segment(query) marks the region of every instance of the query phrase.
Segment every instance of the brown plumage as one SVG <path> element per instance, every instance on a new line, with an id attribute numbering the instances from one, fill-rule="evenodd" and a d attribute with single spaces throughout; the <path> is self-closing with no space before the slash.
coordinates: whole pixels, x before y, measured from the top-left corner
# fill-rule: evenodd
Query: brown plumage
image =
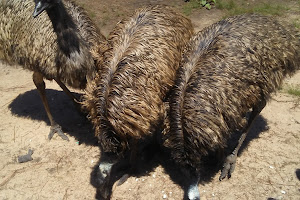
<path id="1" fill-rule="evenodd" d="M 43 78 L 50 80 L 55 79 L 69 96 L 72 96 L 64 85 L 64 83 L 74 88 L 84 89 L 87 81 L 87 76 L 92 77 L 95 71 L 95 66 L 93 57 L 91 52 L 98 48 L 98 52 L 105 48 L 105 38 L 83 10 L 71 1 L 64 1 L 62 4 L 61 0 L 48 1 L 42 0 L 36 0 L 35 3 L 54 5 L 44 8 L 48 14 L 43 13 L 38 17 L 34 19 L 32 15 L 35 9 L 35 5 L 33 0 L 22 1 L 16 0 L 5 0 L 0 2 L 0 58 L 12 63 L 16 63 L 34 72 L 33 79 L 40 93 L 52 127 L 56 127 L 55 131 L 62 132 L 59 127 L 52 118 L 47 101 L 45 97 L 45 85 Z M 100 59 L 95 56 L 99 55 L 94 55 L 95 59 Z"/>
<path id="2" fill-rule="evenodd" d="M 226 19 L 212 25 L 192 37 L 184 54 L 177 76 L 174 89 L 170 92 L 170 108 L 166 125 L 163 135 L 164 139 L 164 144 L 170 151 L 173 159 L 182 170 L 186 168 L 191 179 L 187 194 L 190 199 L 196 199 L 200 198 L 197 187 L 201 162 L 201 157 L 208 154 L 208 152 L 216 151 L 225 147 L 228 139 L 234 131 L 240 131 L 246 133 L 252 122 L 263 108 L 271 93 L 280 86 L 283 79 L 287 74 L 291 74 L 300 67 L 300 36 L 290 27 L 283 26 L 272 18 L 247 14 Z M 233 168 L 229 171 L 222 172 L 221 179 L 232 172 Z M 240 145 L 231 156 L 235 157 Z M 246 117 L 250 112 L 250 118 Z M 234 164 L 235 162 L 226 164 Z"/>
<path id="3" fill-rule="evenodd" d="M 162 117 L 162 103 L 168 91 L 173 84 L 173 80 L 181 58 L 181 53 L 186 43 L 192 35 L 193 29 L 190 21 L 182 15 L 170 8 L 163 6 L 150 6 L 138 10 L 130 17 L 118 23 L 116 27 L 108 38 L 109 48 L 104 54 L 104 64 L 100 67 L 96 78 L 88 87 L 85 104 L 95 128 L 95 134 L 98 136 L 103 153 L 111 153 L 118 157 L 113 163 L 122 157 L 127 150 L 134 148 L 135 141 L 152 135 L 159 121 Z"/>
<path id="4" fill-rule="evenodd" d="M 115 149 L 120 148 L 124 150 L 128 144 L 127 138 L 132 137 L 138 139 L 147 135 L 151 134 L 151 127 L 156 124 L 162 112 L 161 109 L 162 102 L 173 82 L 180 58 L 182 49 L 192 33 L 192 27 L 190 21 L 178 13 L 168 8 L 161 6 L 154 6 L 138 10 L 131 18 L 121 21 L 110 35 L 108 40 L 109 44 L 109 49 L 104 56 L 104 65 L 100 67 L 97 78 L 90 84 L 85 103 L 90 113 L 90 117 L 95 127 L 95 131 L 103 146 L 107 147 L 109 151 L 120 153 Z M 106 143 L 105 138 L 115 136 L 117 143 Z"/>

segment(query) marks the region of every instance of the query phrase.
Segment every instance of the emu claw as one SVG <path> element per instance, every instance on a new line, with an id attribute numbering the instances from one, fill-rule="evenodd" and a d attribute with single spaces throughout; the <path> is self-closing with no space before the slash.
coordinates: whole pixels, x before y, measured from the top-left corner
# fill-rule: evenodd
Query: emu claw
<path id="1" fill-rule="evenodd" d="M 221 181 L 227 176 L 228 176 L 228 180 L 231 176 L 231 175 L 233 172 L 235 168 L 237 157 L 238 156 L 234 154 L 230 154 L 230 155 L 226 157 L 225 164 L 224 162 L 223 168 L 221 172 L 221 174 L 219 178 L 220 182 Z"/>
<path id="2" fill-rule="evenodd" d="M 58 124 L 54 124 L 56 125 L 51 126 L 49 136 L 48 134 L 48 138 L 50 141 L 55 133 L 56 133 L 64 140 L 70 141 L 69 140 L 69 139 L 63 132 L 61 128 Z"/>

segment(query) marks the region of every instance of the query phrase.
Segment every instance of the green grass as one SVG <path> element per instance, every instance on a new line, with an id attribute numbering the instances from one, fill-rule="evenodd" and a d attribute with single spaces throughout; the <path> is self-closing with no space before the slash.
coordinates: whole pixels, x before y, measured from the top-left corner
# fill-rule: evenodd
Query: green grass
<path id="1" fill-rule="evenodd" d="M 291 95 L 293 95 L 299 97 L 300 97 L 300 88 L 293 87 L 289 87 L 287 90 L 287 93 Z"/>
<path id="2" fill-rule="evenodd" d="M 237 6 L 235 2 L 235 1 L 232 0 L 228 1 L 217 0 L 216 5 L 217 8 L 222 10 L 224 9 L 229 10 L 233 10 L 237 8 Z"/>
<path id="3" fill-rule="evenodd" d="M 189 15 L 191 14 L 194 9 L 204 8 L 209 9 L 211 9 L 211 5 L 214 5 L 214 2 L 218 0 L 209 0 L 203 1 L 206 3 L 202 4 L 203 2 L 200 0 L 190 0 L 189 2 L 185 3 L 185 4 L 183 8 L 183 13 L 188 16 Z"/>
<path id="4" fill-rule="evenodd" d="M 300 20 L 299 19 L 296 19 L 293 21 L 293 25 L 298 29 L 300 29 Z"/>
<path id="5" fill-rule="evenodd" d="M 183 13 L 188 16 L 191 14 L 193 9 L 195 9 L 202 8 L 201 4 L 196 0 L 191 0 L 191 1 L 186 3 L 183 8 Z"/>
<path id="6" fill-rule="evenodd" d="M 286 5 L 282 3 L 266 2 L 262 2 L 253 4 L 253 2 L 245 0 L 244 1 L 224 0 L 217 0 L 216 3 L 216 7 L 219 9 L 228 11 L 228 13 L 226 17 L 245 13 L 257 13 L 265 15 L 275 15 L 280 16 L 286 11 L 289 9 Z"/>
<path id="7" fill-rule="evenodd" d="M 264 15 L 280 16 L 286 11 L 290 9 L 282 2 L 278 1 L 274 2 L 269 0 L 261 1 L 240 0 L 216 0 L 216 2 L 215 7 L 218 9 L 225 10 L 228 12 L 226 16 L 225 17 L 242 14 L 247 13 L 256 13 Z M 199 0 L 190 0 L 192 1 L 186 3 L 183 8 L 183 13 L 187 16 L 191 14 L 194 9 L 199 9 L 203 7 L 200 2 L 202 2 Z M 298 2 L 300 5 L 300 0 Z"/>
<path id="8" fill-rule="evenodd" d="M 266 3 L 261 4 L 263 5 L 258 5 L 253 8 L 253 12 L 256 13 L 258 13 L 266 15 L 275 15 L 280 16 L 286 11 L 290 9 L 286 6 L 282 4 L 278 4 Z"/>

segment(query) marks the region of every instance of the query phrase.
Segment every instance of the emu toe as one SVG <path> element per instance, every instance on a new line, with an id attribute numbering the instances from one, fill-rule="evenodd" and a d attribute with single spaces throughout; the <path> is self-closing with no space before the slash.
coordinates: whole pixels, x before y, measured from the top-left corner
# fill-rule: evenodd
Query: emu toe
<path id="1" fill-rule="evenodd" d="M 56 133 L 64 140 L 70 141 L 69 140 L 69 139 L 64 133 L 62 130 L 61 126 L 60 126 L 57 124 L 53 125 L 52 125 L 50 129 L 50 132 L 48 136 L 48 138 L 50 141 L 55 133 Z"/>
<path id="2" fill-rule="evenodd" d="M 233 172 L 235 168 L 237 157 L 238 156 L 234 154 L 230 154 L 230 155 L 226 157 L 225 164 L 224 162 L 223 168 L 221 172 L 221 174 L 219 178 L 220 182 L 221 181 L 227 176 L 229 179 L 231 176 L 231 175 Z"/>

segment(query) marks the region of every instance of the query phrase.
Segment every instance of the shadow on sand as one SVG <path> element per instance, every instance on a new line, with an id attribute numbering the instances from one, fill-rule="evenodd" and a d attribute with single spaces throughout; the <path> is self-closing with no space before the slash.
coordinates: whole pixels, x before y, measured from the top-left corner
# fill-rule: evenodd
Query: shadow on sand
<path id="1" fill-rule="evenodd" d="M 157 143 L 148 145 L 144 148 L 139 151 L 138 159 L 135 166 L 133 167 L 134 171 L 125 167 L 124 169 L 120 168 L 112 173 L 113 178 L 112 182 L 109 187 L 112 187 L 115 182 L 119 179 L 125 174 L 136 177 L 146 176 L 158 166 L 161 165 L 165 171 L 175 183 L 179 185 L 184 191 L 187 186 L 187 179 L 176 166 L 170 158 L 169 154 L 163 150 L 160 146 L 161 146 L 158 141 Z M 200 183 L 210 182 L 214 176 L 222 170 L 223 160 L 219 157 L 214 154 L 210 155 L 202 158 L 202 170 Z M 238 155 L 242 157 L 242 153 L 247 147 L 252 140 L 258 138 L 260 133 L 268 129 L 267 123 L 265 119 L 260 115 L 256 119 L 243 144 Z M 228 148 L 224 151 L 229 153 L 233 150 L 236 145 L 240 135 L 239 133 L 234 133 L 228 142 Z M 99 188 L 99 184 L 97 176 L 98 170 L 99 161 L 95 166 L 91 176 L 90 182 L 95 188 Z M 99 191 L 97 191 L 96 199 L 102 199 Z M 186 193 L 184 198 L 186 198 Z"/>
<path id="2" fill-rule="evenodd" d="M 80 143 L 84 143 L 88 145 L 97 145 L 97 140 L 94 136 L 92 126 L 86 118 L 84 114 L 80 114 L 76 109 L 73 103 L 67 95 L 63 91 L 59 91 L 50 89 L 46 89 L 46 94 L 49 104 L 52 115 L 55 121 L 62 127 L 63 131 L 72 136 L 76 138 Z M 9 108 L 13 115 L 20 117 L 28 118 L 34 120 L 42 121 L 46 122 L 49 127 L 50 132 L 50 123 L 43 105 L 40 97 L 37 90 L 31 90 L 19 95 L 13 101 L 9 106 Z M 76 97 L 81 95 L 77 93 L 73 93 Z M 43 134 L 48 135 L 48 132 Z"/>

